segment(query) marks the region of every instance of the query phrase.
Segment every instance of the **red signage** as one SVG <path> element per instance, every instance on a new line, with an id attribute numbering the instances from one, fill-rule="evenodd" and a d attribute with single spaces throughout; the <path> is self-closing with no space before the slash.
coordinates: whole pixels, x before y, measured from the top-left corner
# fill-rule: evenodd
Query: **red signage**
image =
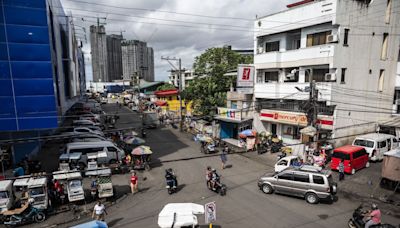
<path id="1" fill-rule="evenodd" d="M 260 113 L 261 120 L 265 120 L 270 121 L 286 124 L 298 125 L 303 126 L 307 126 L 307 119 L 306 115 L 301 113 L 287 112 L 281 112 L 270 110 L 262 110 Z M 321 125 L 321 127 L 327 129 L 331 129 L 333 126 L 334 121 L 332 116 L 319 116 L 317 122 L 317 123 Z"/>

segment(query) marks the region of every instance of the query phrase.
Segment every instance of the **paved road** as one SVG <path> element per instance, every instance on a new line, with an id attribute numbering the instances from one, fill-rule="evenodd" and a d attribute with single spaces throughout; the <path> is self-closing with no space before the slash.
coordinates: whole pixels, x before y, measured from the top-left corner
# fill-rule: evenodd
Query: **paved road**
<path id="1" fill-rule="evenodd" d="M 223 227 L 235 228 L 250 227 L 256 228 L 261 227 L 345 227 L 353 211 L 359 204 L 358 200 L 347 196 L 339 195 L 339 200 L 331 204 L 323 203 L 316 205 L 309 205 L 302 199 L 275 194 L 271 195 L 265 195 L 256 187 L 257 179 L 264 173 L 273 168 L 263 163 L 237 154 L 228 156 L 228 162 L 232 167 L 224 170 L 220 169 L 220 161 L 218 156 L 204 157 L 199 150 L 199 144 L 195 143 L 187 134 L 181 134 L 178 130 L 167 128 L 148 130 L 147 144 L 153 149 L 155 160 L 161 162 L 150 171 L 140 173 L 140 193 L 133 195 L 129 194 L 124 200 L 109 208 L 106 220 L 111 227 L 157 227 L 158 214 L 165 204 L 175 202 L 192 202 L 202 204 L 215 200 L 217 207 L 217 224 Z M 222 197 L 208 190 L 205 183 L 205 169 L 207 165 L 215 166 L 222 177 L 222 182 L 228 186 L 227 196 Z M 169 195 L 165 188 L 164 172 L 165 168 L 172 168 L 177 172 L 180 190 L 177 194 Z M 120 124 L 116 127 L 134 127 L 140 125 L 140 119 L 137 114 L 129 114 L 129 110 L 123 108 L 117 111 L 121 114 Z M 128 176 L 119 175 L 114 177 L 120 183 L 126 183 L 125 190 L 129 182 Z M 384 215 L 384 219 L 393 223 L 400 223 L 398 219 Z M 109 105 L 104 107 L 106 112 L 116 111 L 115 106 Z M 204 224 L 204 217 L 199 217 L 200 224 Z M 196 159 L 184 160 L 179 159 L 201 157 Z M 59 226 L 71 226 L 71 224 Z"/>

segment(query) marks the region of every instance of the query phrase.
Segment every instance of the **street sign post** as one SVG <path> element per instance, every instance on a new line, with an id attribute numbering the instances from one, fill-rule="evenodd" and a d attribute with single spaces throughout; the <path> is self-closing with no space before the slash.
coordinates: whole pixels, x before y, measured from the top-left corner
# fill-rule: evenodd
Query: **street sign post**
<path id="1" fill-rule="evenodd" d="M 210 202 L 206 204 L 205 205 L 205 222 L 206 224 L 210 224 L 215 221 L 216 221 L 216 206 L 215 202 Z"/>

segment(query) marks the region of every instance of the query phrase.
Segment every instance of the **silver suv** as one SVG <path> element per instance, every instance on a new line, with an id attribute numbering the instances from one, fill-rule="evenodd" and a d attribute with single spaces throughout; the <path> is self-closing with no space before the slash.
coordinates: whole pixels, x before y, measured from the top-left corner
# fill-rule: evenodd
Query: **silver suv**
<path id="1" fill-rule="evenodd" d="M 307 202 L 311 204 L 315 204 L 319 202 L 320 199 L 328 199 L 332 200 L 337 190 L 337 184 L 333 182 L 331 172 L 318 167 L 310 166 L 302 166 L 298 168 L 289 168 L 279 173 L 266 174 L 259 179 L 258 184 L 259 188 L 266 194 L 270 194 L 274 192 L 290 195 L 304 197 Z"/>

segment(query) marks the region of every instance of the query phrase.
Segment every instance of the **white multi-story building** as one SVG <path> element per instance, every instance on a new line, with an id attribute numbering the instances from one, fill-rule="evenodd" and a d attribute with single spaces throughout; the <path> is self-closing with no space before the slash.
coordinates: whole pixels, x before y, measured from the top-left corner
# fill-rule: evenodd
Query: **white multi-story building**
<path id="1" fill-rule="evenodd" d="M 337 144 L 347 143 L 353 135 L 375 131 L 379 122 L 391 118 L 393 99 L 395 89 L 397 61 L 399 53 L 399 38 L 400 28 L 396 22 L 400 21 L 399 14 L 395 12 L 400 6 L 400 1 L 394 0 L 306 0 L 289 5 L 287 10 L 256 19 L 254 26 L 255 30 L 254 45 L 254 62 L 256 70 L 256 80 L 254 88 L 254 98 L 258 113 L 255 117 L 255 125 L 262 126 L 269 132 L 280 135 L 285 142 L 294 143 L 300 140 L 300 130 L 308 125 L 306 115 L 309 92 L 310 77 L 315 80 L 318 91 L 319 114 L 317 123 L 323 136 L 331 135 Z"/>
<path id="2" fill-rule="evenodd" d="M 183 70 L 183 71 L 180 76 L 178 70 L 171 70 L 170 72 L 169 79 L 169 83 L 175 86 L 175 87 L 179 87 L 179 84 L 181 80 L 182 84 L 182 89 L 186 88 L 186 86 L 188 86 L 190 82 L 190 81 L 194 80 L 196 76 L 195 75 L 193 70 L 187 69 L 188 70 Z M 182 80 L 179 79 L 182 77 Z"/>

